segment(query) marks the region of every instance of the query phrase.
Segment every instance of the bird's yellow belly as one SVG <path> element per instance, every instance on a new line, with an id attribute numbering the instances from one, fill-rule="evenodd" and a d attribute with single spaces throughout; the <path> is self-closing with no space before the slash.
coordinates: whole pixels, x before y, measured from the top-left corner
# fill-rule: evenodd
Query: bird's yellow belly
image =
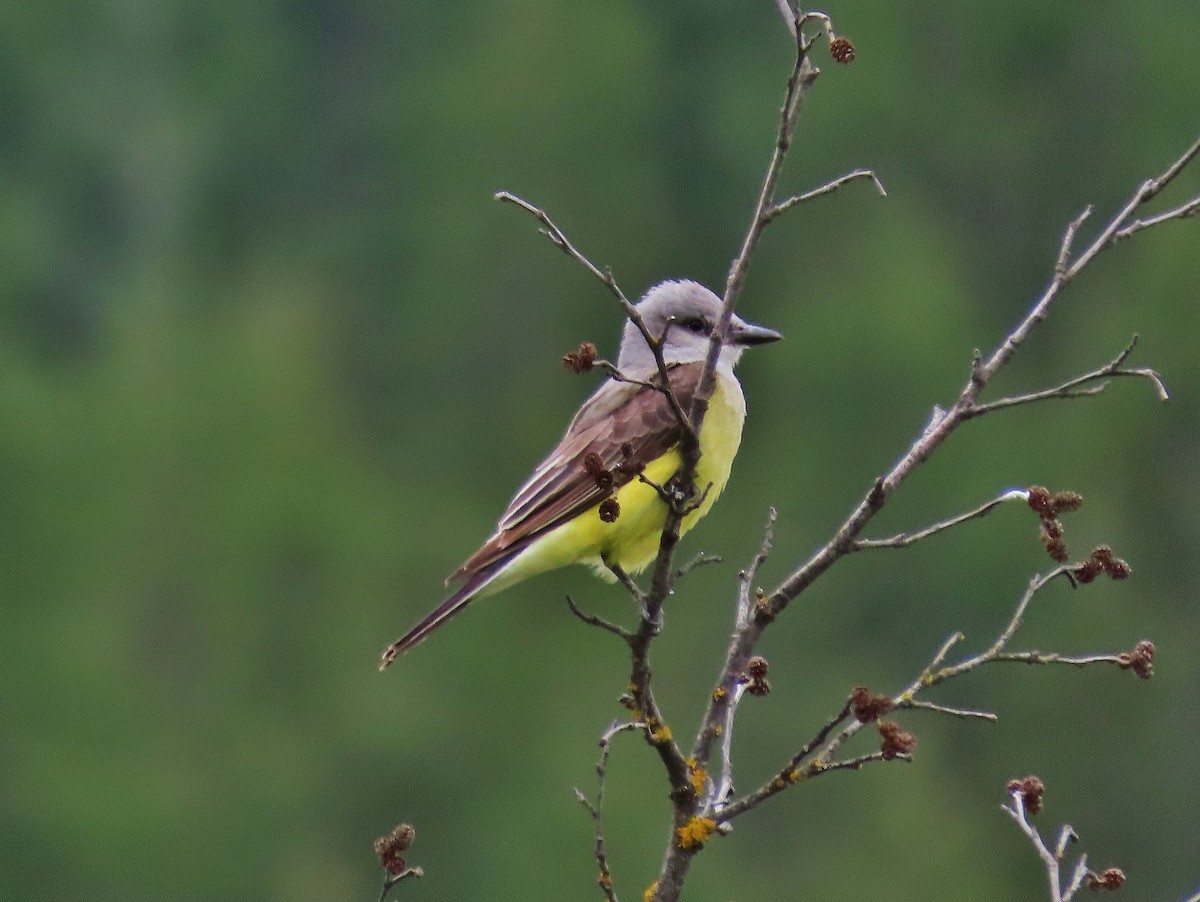
<path id="1" fill-rule="evenodd" d="M 653 487 L 635 479 L 618 490 L 615 496 L 621 512 L 611 524 L 603 521 L 594 507 L 533 542 L 488 588 L 487 594 L 541 572 L 578 562 L 592 565 L 601 577 L 613 579 L 604 562 L 613 562 L 629 573 L 639 572 L 656 557 L 668 507 Z M 733 460 L 739 447 L 745 414 L 744 399 L 737 381 L 719 379 L 700 432 L 701 455 L 697 469 L 696 483 L 702 492 L 711 484 L 698 508 L 684 517 L 680 527 L 683 535 L 711 508 L 728 481 Z M 677 447 L 645 466 L 644 478 L 662 486 L 667 483 L 680 467 L 680 457 Z"/>

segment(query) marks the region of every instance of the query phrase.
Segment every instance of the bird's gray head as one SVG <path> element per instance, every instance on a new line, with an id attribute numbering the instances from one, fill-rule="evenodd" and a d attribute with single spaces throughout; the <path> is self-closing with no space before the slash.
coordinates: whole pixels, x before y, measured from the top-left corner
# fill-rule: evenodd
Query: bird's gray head
<path id="1" fill-rule="evenodd" d="M 663 282 L 651 288 L 636 306 L 650 334 L 655 337 L 666 335 L 663 353 L 666 363 L 700 362 L 707 358 L 712 330 L 717 326 L 722 310 L 722 301 L 708 289 L 693 281 L 682 280 Z M 783 337 L 776 331 L 749 323 L 734 314 L 729 325 L 718 364 L 731 369 L 747 346 L 775 341 Z M 654 357 L 642 335 L 631 321 L 626 321 L 617 364 L 618 368 L 627 375 L 645 378 L 655 370 Z"/>

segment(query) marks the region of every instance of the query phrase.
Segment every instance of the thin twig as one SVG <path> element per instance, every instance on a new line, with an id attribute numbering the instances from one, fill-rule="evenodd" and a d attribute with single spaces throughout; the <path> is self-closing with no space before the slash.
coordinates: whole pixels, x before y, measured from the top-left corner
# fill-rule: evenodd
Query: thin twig
<path id="1" fill-rule="evenodd" d="M 602 270 L 580 251 L 575 246 L 544 210 L 512 193 L 502 190 L 494 194 L 494 200 L 511 203 L 532 215 L 543 225 L 543 234 L 557 247 L 580 264 L 605 285 L 618 301 L 627 317 L 640 333 L 654 357 L 659 378 L 681 431 L 686 435 L 695 435 L 690 419 L 670 387 L 668 368 L 662 353 L 662 343 L 650 333 L 640 313 L 623 292 L 609 269 Z"/>
<path id="2" fill-rule="evenodd" d="M 956 631 L 944 642 L 922 674 L 922 681 L 934 669 L 940 666 L 954 646 L 965 638 L 964 634 L 960 631 Z"/>
<path id="3" fill-rule="evenodd" d="M 723 562 L 723 558 L 718 555 L 711 555 L 702 551 L 697 553 L 694 557 L 677 568 L 674 575 L 677 580 L 694 570 L 707 565 L 717 564 Z"/>
<path id="4" fill-rule="evenodd" d="M 1028 490 L 1014 489 L 1005 492 L 973 510 L 939 522 L 913 533 L 900 533 L 887 538 L 875 539 L 855 539 L 849 548 L 854 551 L 868 549 L 891 548 L 901 548 L 906 547 L 940 532 L 971 520 L 985 516 L 1001 504 L 1011 501 L 1027 502 L 1029 495 Z"/>
<path id="5" fill-rule="evenodd" d="M 617 368 L 616 364 L 604 359 L 598 359 L 593 362 L 593 366 L 602 370 L 614 381 L 634 385 L 653 390 L 665 394 L 670 394 L 670 388 L 665 386 L 659 381 L 651 381 L 630 377 Z"/>
<path id="6" fill-rule="evenodd" d="M 1111 664 L 1124 668 L 1128 668 L 1128 660 L 1117 654 L 1101 654 L 1081 656 L 1072 656 L 1055 653 L 1047 653 L 1035 651 L 996 654 L 989 660 L 1002 663 L 1021 663 L 1033 665 L 1063 665 L 1082 668 L 1098 664 Z"/>
<path id="7" fill-rule="evenodd" d="M 620 626 L 595 615 L 590 614 L 582 610 L 569 594 L 566 598 L 567 604 L 572 613 L 583 622 L 591 626 L 602 629 L 619 637 L 627 643 L 632 639 L 632 633 Z"/>
<path id="8" fill-rule="evenodd" d="M 860 168 L 839 177 L 817 188 L 772 205 L 767 211 L 766 215 L 769 222 L 797 205 L 835 192 L 845 184 L 858 179 L 869 179 L 874 185 L 881 197 L 887 197 L 887 191 L 873 170 Z"/>
<path id="9" fill-rule="evenodd" d="M 1069 845 L 1079 839 L 1078 835 L 1070 825 L 1063 825 L 1060 830 L 1058 839 L 1055 850 L 1055 856 L 1057 860 L 1062 861 Z"/>
<path id="10" fill-rule="evenodd" d="M 819 776 L 820 774 L 839 770 L 857 770 L 867 763 L 897 760 L 909 763 L 913 760 L 912 755 L 905 753 L 897 754 L 889 757 L 884 755 L 880 750 L 852 758 L 839 760 L 827 763 L 822 763 L 811 776 Z"/>
<path id="11" fill-rule="evenodd" d="M 767 560 L 773 547 L 774 526 L 778 517 L 775 507 L 769 508 L 761 543 L 758 551 L 747 567 L 739 573 L 738 603 L 735 628 L 739 630 L 749 621 L 752 605 L 751 597 L 752 587 L 759 569 Z"/>
<path id="12" fill-rule="evenodd" d="M 957 664 L 930 671 L 923 675 L 922 685 L 930 687 L 974 669 L 998 658 L 1020 626 L 1025 612 L 1033 598 L 1039 591 L 1056 578 L 1070 575 L 1070 566 L 1061 566 L 1043 575 L 1037 575 L 1031 579 L 1014 612 L 1008 623 L 993 644 L 986 650 Z"/>
<path id="13" fill-rule="evenodd" d="M 1094 207 L 1089 204 L 1074 221 L 1068 224 L 1061 242 L 1054 269 L 1055 274 L 1061 277 L 1066 271 L 1070 256 L 1072 244 L 1079 229 L 1087 218 L 1092 214 Z"/>
<path id="14" fill-rule="evenodd" d="M 1028 820 L 1023 795 L 1019 792 L 1013 792 L 1011 796 L 1011 805 L 1001 805 L 1002 810 L 1008 814 L 1030 841 L 1039 857 L 1045 865 L 1050 893 L 1051 902 L 1066 902 L 1070 897 L 1063 894 L 1060 881 L 1060 858 L 1049 850 L 1038 831 Z M 1081 856 L 1081 861 L 1085 861 L 1085 856 Z"/>
<path id="15" fill-rule="evenodd" d="M 848 698 L 842 709 L 831 718 L 789 761 L 773 778 L 742 798 L 718 807 L 717 812 L 722 822 L 728 823 L 741 814 L 755 807 L 766 799 L 807 776 L 806 772 L 801 770 L 801 766 L 818 747 L 825 743 L 832 732 L 849 718 L 851 713 L 851 702 Z"/>
<path id="16" fill-rule="evenodd" d="M 574 789 L 576 798 L 592 817 L 595 828 L 595 840 L 594 853 L 599 869 L 597 880 L 607 902 L 618 902 L 610 866 L 608 862 L 603 825 L 604 796 L 611 742 L 613 738 L 621 733 L 645 728 L 645 724 L 638 722 L 616 722 L 600 738 L 601 756 L 596 766 L 598 784 L 596 800 L 593 804 L 579 788 Z"/>
<path id="17" fill-rule="evenodd" d="M 1127 346 L 1112 360 L 1102 367 L 1069 380 L 1053 388 L 986 402 L 977 402 L 963 412 L 963 419 L 969 419 L 1000 410 L 1047 400 L 1092 397 L 1105 392 L 1112 378 L 1129 377 L 1146 379 L 1154 388 L 1159 399 L 1164 402 L 1170 400 L 1170 395 L 1159 373 L 1151 368 L 1130 369 L 1123 366 L 1137 344 L 1139 338 L 1135 335 Z"/>
<path id="18" fill-rule="evenodd" d="M 719 812 L 721 807 L 733 793 L 732 758 L 732 745 L 736 714 L 739 705 L 749 686 L 749 682 L 741 681 L 733 689 L 734 695 L 728 707 L 729 714 L 724 726 L 721 749 L 722 760 L 720 778 L 713 786 L 710 795 L 706 798 L 701 812 L 702 816 L 708 816 L 715 812 Z"/>
<path id="19" fill-rule="evenodd" d="M 1098 875 L 1088 869 L 1088 859 L 1086 853 L 1080 853 L 1066 886 L 1062 882 L 1062 866 L 1069 845 L 1079 839 L 1078 835 L 1070 825 L 1062 825 L 1053 853 L 1038 830 L 1029 820 L 1029 815 L 1038 811 L 1036 806 L 1032 810 L 1026 800 L 1027 789 L 1023 787 L 1024 781 L 1014 781 L 1009 784 L 1010 803 L 1001 805 L 1001 809 L 1008 815 L 1029 840 L 1045 868 L 1050 902 L 1069 902 L 1086 885 L 1093 889 L 1106 888 L 1115 889 L 1125 882 L 1125 875 L 1117 868 L 1106 870 L 1103 875 Z M 1037 792 L 1039 800 L 1043 788 L 1040 784 Z"/>
<path id="20" fill-rule="evenodd" d="M 762 616 L 763 625 L 773 619 L 799 594 L 846 552 L 850 545 L 899 485 L 945 441 L 976 405 L 977 394 L 1011 359 L 1030 334 L 1045 318 L 1061 291 L 1100 253 L 1111 245 L 1114 235 L 1127 221 L 1134 211 L 1169 184 L 1196 154 L 1200 144 L 1198 140 L 1157 178 L 1144 182 L 1082 253 L 1068 265 L 1070 240 L 1079 226 L 1069 226 L 1061 245 L 1068 248 L 1062 272 L 1055 272 L 1051 282 L 1029 311 L 986 360 L 981 359 L 962 391 L 956 404 L 926 430 L 885 476 L 879 478 L 839 528 L 832 539 L 786 579 L 770 597 L 769 608 Z"/>
<path id="21" fill-rule="evenodd" d="M 1143 229 L 1169 221 L 1189 218 L 1200 213 L 1200 195 L 1176 207 L 1145 219 L 1138 219 L 1115 233 L 1114 240 L 1120 240 L 1126 238 Z"/>
<path id="22" fill-rule="evenodd" d="M 791 5 L 788 0 L 776 0 L 777 5 L 783 18 L 785 23 L 793 37 L 795 37 L 797 25 L 796 20 L 796 12 Z"/>
<path id="23" fill-rule="evenodd" d="M 646 594 L 632 577 L 621 567 L 617 563 L 610 561 L 605 561 L 605 566 L 629 593 L 640 606 L 645 606 Z"/>
<path id="24" fill-rule="evenodd" d="M 992 712 L 958 708 L 921 700 L 903 699 L 895 705 L 896 708 L 907 709 L 926 710 L 937 713 L 968 719 L 979 719 L 997 723 L 998 719 L 996 714 Z"/>
<path id="25" fill-rule="evenodd" d="M 384 902 L 390 891 L 401 881 L 410 878 L 419 878 L 424 876 L 424 872 L 422 868 L 418 867 L 405 868 L 405 869 L 394 875 L 389 874 L 383 881 L 379 898 L 379 902 Z"/>

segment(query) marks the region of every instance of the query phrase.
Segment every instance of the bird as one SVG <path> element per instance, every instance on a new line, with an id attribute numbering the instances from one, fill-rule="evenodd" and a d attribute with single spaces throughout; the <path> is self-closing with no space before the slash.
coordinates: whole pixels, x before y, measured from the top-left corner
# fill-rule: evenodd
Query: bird
<path id="1" fill-rule="evenodd" d="M 680 468 L 680 425 L 667 396 L 651 384 L 659 377 L 657 362 L 648 342 L 631 318 L 625 324 L 614 373 L 581 405 L 558 444 L 514 495 L 491 537 L 445 581 L 459 587 L 382 653 L 381 671 L 475 601 L 540 573 L 575 563 L 590 565 L 602 579 L 615 580 L 614 567 L 634 575 L 655 559 L 668 508 L 659 492 Z M 746 410 L 744 396 L 733 369 L 746 347 L 779 341 L 781 333 L 732 315 L 717 358 L 715 386 L 699 433 L 700 455 L 694 482 L 704 490 L 680 524 L 681 536 L 708 512 L 726 485 L 740 442 Z M 661 350 L 671 390 L 684 411 L 690 411 L 724 302 L 706 287 L 692 280 L 666 280 L 649 289 L 635 307 L 649 335 L 662 338 Z"/>

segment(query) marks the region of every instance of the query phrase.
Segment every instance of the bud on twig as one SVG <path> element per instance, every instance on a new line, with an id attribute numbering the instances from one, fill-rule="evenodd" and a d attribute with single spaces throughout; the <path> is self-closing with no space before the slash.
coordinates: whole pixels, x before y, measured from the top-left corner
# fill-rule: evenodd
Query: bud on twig
<path id="1" fill-rule="evenodd" d="M 752 695 L 759 697 L 769 694 L 771 690 L 771 683 L 765 678 L 769 667 L 766 659 L 760 656 L 754 656 L 747 662 L 747 677 L 749 684 L 747 691 Z"/>
<path id="2" fill-rule="evenodd" d="M 1132 651 L 1118 655 L 1118 666 L 1123 669 L 1131 669 L 1140 679 L 1150 679 L 1153 674 L 1153 663 L 1155 651 L 1155 646 L 1151 641 L 1143 640 L 1136 645 Z"/>
<path id="3" fill-rule="evenodd" d="M 902 730 L 899 724 L 893 721 L 881 721 L 876 725 L 882 739 L 880 750 L 884 760 L 892 760 L 903 754 L 911 754 L 916 744 L 916 739 L 912 734 Z"/>
<path id="4" fill-rule="evenodd" d="M 850 40 L 842 36 L 833 37 L 831 34 L 831 40 L 829 44 L 829 52 L 834 61 L 840 64 L 850 64 L 855 58 L 855 49 Z"/>
<path id="5" fill-rule="evenodd" d="M 1042 808 L 1045 789 L 1043 781 L 1036 776 L 1031 775 L 1019 780 L 1013 780 L 1008 783 L 1007 790 L 1012 795 L 1022 795 L 1025 810 L 1031 814 L 1037 814 Z"/>
<path id="6" fill-rule="evenodd" d="M 411 824 L 402 823 L 395 827 L 392 832 L 375 840 L 374 845 L 374 850 L 381 864 L 390 875 L 395 876 L 406 870 L 407 865 L 401 853 L 408 849 L 415 837 L 415 830 Z"/>
<path id="7" fill-rule="evenodd" d="M 1028 489 L 1028 505 L 1041 519 L 1040 537 L 1051 559 L 1058 563 L 1065 563 L 1069 557 L 1064 537 L 1062 524 L 1058 518 L 1060 514 L 1074 512 L 1082 506 L 1083 498 L 1079 493 L 1068 490 L 1052 493 L 1043 486 L 1033 486 Z M 1080 581 L 1088 582 L 1091 578 Z"/>
<path id="8" fill-rule="evenodd" d="M 866 686 L 859 686 L 852 690 L 850 698 L 856 719 L 861 723 L 871 723 L 887 712 L 893 707 L 892 699 L 885 695 L 873 695 Z"/>
<path id="9" fill-rule="evenodd" d="M 1097 891 L 1102 889 L 1113 890 L 1120 888 L 1126 881 L 1126 876 L 1120 868 L 1109 867 L 1100 875 L 1089 872 L 1086 878 L 1086 884 L 1088 888 Z"/>
<path id="10" fill-rule="evenodd" d="M 1109 546 L 1103 545 L 1097 547 L 1088 558 L 1080 564 L 1071 569 L 1071 573 L 1078 582 L 1085 584 L 1092 582 L 1098 574 L 1105 573 L 1115 580 L 1121 580 L 1126 578 L 1133 572 L 1125 560 L 1114 557 L 1112 550 Z"/>
<path id="11" fill-rule="evenodd" d="M 597 347 L 591 342 L 582 342 L 575 351 L 565 354 L 562 359 L 563 367 L 574 374 L 582 374 L 590 371 L 593 367 L 598 355 Z"/>

